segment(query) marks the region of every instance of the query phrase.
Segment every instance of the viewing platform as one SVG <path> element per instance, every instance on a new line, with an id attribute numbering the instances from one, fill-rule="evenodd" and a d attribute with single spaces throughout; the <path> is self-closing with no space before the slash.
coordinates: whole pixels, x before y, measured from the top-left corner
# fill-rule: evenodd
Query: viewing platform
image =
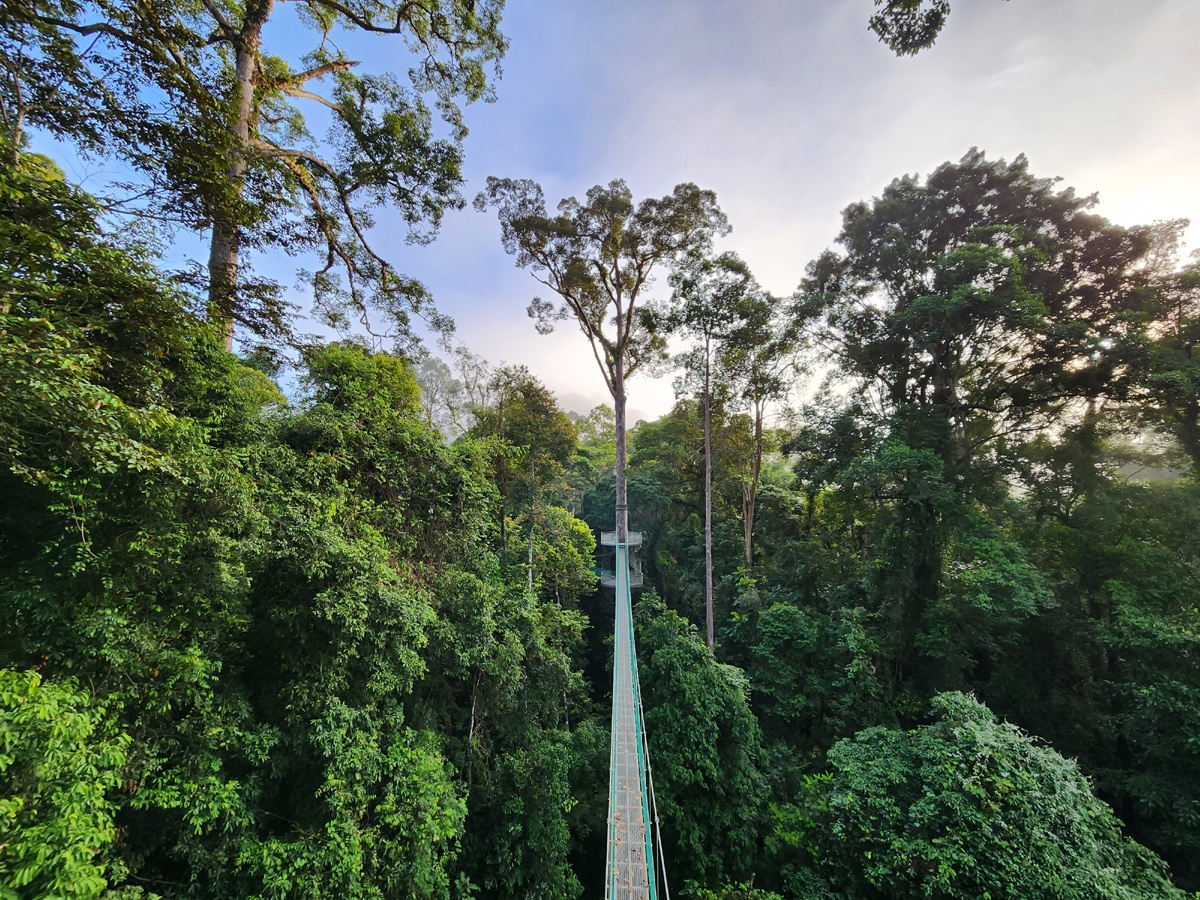
<path id="1" fill-rule="evenodd" d="M 617 531 L 603 531 L 601 534 L 600 544 L 603 546 L 617 546 Z M 631 531 L 627 533 L 625 546 L 634 547 L 642 545 L 642 533 Z"/>
<path id="2" fill-rule="evenodd" d="M 624 549 L 625 562 L 628 575 L 628 587 L 632 589 L 644 587 L 644 580 L 641 562 L 636 551 L 643 543 L 643 533 L 636 531 L 628 531 L 623 545 L 617 542 L 617 531 L 601 531 L 600 546 L 616 548 L 619 557 Z M 597 568 L 593 569 L 603 587 L 617 588 L 617 572 L 621 567 L 619 563 L 617 569 Z"/>
<path id="3" fill-rule="evenodd" d="M 629 576 L 629 584 L 630 588 L 640 588 L 644 586 L 644 580 L 640 565 L 636 565 L 631 561 Z M 594 570 L 598 576 L 602 586 L 616 588 L 616 575 L 615 570 L 607 569 L 598 569 Z"/>

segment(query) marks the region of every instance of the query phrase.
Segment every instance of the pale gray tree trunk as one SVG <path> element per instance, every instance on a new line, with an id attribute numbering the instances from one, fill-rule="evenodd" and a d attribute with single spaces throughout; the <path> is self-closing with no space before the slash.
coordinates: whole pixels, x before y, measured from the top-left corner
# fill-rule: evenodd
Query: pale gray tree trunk
<path id="1" fill-rule="evenodd" d="M 750 483 L 745 493 L 743 513 L 744 523 L 744 544 L 746 569 L 753 567 L 753 532 L 757 491 L 760 483 L 763 439 L 763 401 L 754 399 L 754 448 Z"/>
<path id="2" fill-rule="evenodd" d="M 623 354 L 618 354 L 615 359 L 614 370 L 613 393 L 615 416 L 616 446 L 616 505 L 615 503 L 617 542 L 622 543 L 627 542 L 628 528 L 628 502 L 626 476 L 626 399 Z"/>
<path id="3" fill-rule="evenodd" d="M 532 593 L 533 580 L 534 537 L 537 491 L 537 483 L 533 456 L 531 452 L 531 489 L 532 493 L 529 538 L 527 568 L 528 566 L 528 590 Z"/>
<path id="4" fill-rule="evenodd" d="M 705 478 L 704 492 L 705 534 L 705 587 L 706 609 L 707 642 L 710 652 L 714 649 L 713 565 L 712 554 L 712 463 L 711 440 L 711 399 L 710 352 L 709 339 L 705 337 L 704 386 L 703 391 Z"/>
<path id="5" fill-rule="evenodd" d="M 226 168 L 226 175 L 235 201 L 242 198 L 251 134 L 251 123 L 254 112 L 255 69 L 263 26 L 270 14 L 274 0 L 258 0 L 247 5 L 244 23 L 235 46 L 236 110 L 229 129 L 235 140 Z M 230 218 L 227 210 L 218 210 L 213 222 L 208 268 L 209 272 L 209 315 L 221 324 L 226 351 L 233 351 L 233 325 L 239 262 L 241 230 L 237 222 Z"/>
<path id="6" fill-rule="evenodd" d="M 531 517 L 528 550 L 528 590 L 532 593 L 533 581 L 533 566 L 534 544 L 534 524 Z"/>
<path id="7" fill-rule="evenodd" d="M 507 573 L 509 544 L 506 519 L 507 515 L 507 458 L 506 451 L 499 454 L 498 486 L 500 495 L 500 529 L 501 551 L 501 573 Z M 502 392 L 499 399 L 498 410 L 499 414 L 498 425 L 498 434 L 503 437 L 504 431 L 504 417 L 507 394 Z"/>
<path id="8" fill-rule="evenodd" d="M 219 219 L 214 221 L 209 255 L 209 304 L 210 316 L 220 324 L 225 350 L 232 352 L 234 332 L 233 319 L 233 308 L 238 267 L 238 228 Z"/>

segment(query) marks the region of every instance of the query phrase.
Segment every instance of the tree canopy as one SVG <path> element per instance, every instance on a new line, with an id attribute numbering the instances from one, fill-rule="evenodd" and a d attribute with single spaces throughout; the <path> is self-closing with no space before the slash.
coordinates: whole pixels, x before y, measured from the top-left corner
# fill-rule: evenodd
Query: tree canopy
<path id="1" fill-rule="evenodd" d="M 676 895 L 727 900 L 1027 897 L 1170 899 L 1200 890 L 1200 369 L 1200 270 L 1182 257 L 1186 220 L 1119 226 L 1096 214 L 1096 199 L 978 150 L 846 207 L 834 248 L 811 262 L 792 297 L 772 297 L 721 239 L 730 231 L 714 194 L 690 184 L 639 202 L 619 179 L 549 209 L 537 183 L 491 178 L 476 205 L 497 211 L 503 245 L 554 296 L 528 305 L 540 330 L 573 321 L 586 337 L 614 403 L 568 411 L 531 363 L 494 364 L 460 343 L 435 353 L 405 340 L 406 314 L 437 320 L 421 287 L 372 250 L 371 216 L 392 217 L 419 243 L 460 200 L 463 105 L 486 98 L 503 47 L 499 1 L 0 1 L 0 867 L 0 898 L 124 900 L 592 897 L 605 881 L 614 612 L 596 539 L 631 508 L 644 532 L 634 617 L 639 691 L 667 876 Z M 285 311 L 246 253 L 320 250 L 312 296 L 336 323 L 367 313 L 372 328 L 326 337 L 286 335 Z M 55 160 L 29 151 L 31 130 L 132 167 L 134 194 L 87 195 Z M 901 53 L 931 44 L 950 9 L 942 0 L 878 0 L 873 27 Z M 627 381 L 685 343 L 685 369 L 673 409 L 629 428 Z M 129 215 L 172 218 L 213 239 L 208 273 L 173 272 Z M 337 42 L 352 32 L 389 34 L 412 67 L 406 79 L 362 72 Z M 308 55 L 278 56 L 283 25 L 313 39 Z M 232 321 L 271 340 L 234 354 Z M 372 330 L 382 310 L 402 340 L 385 352 Z"/>
<path id="2" fill-rule="evenodd" d="M 244 3 L 207 0 L 190 8 L 170 3 L 108 0 L 80 3 L 10 1 L 0 6 L 0 44 L 8 61 L 0 85 L 0 106 L 14 154 L 31 126 L 77 141 L 84 151 L 112 155 L 131 165 L 145 181 L 115 205 L 208 233 L 210 251 L 204 276 L 209 314 L 225 328 L 228 349 L 235 320 L 257 335 L 285 331 L 287 313 L 277 286 L 245 271 L 247 251 L 309 252 L 321 261 L 309 277 L 316 307 L 336 326 L 351 318 L 406 340 L 412 314 L 447 328 L 420 282 L 402 274 L 375 247 L 369 232 L 381 208 L 404 223 L 410 244 L 431 240 L 446 209 L 461 207 L 461 141 L 467 132 L 460 105 L 491 97 L 489 69 L 497 64 L 507 45 L 499 29 L 503 0 L 373 3 L 308 0 L 292 5 L 265 0 Z M 359 74 L 359 64 L 336 46 L 339 34 L 355 32 L 392 36 L 411 62 L 407 83 L 389 73 Z M 313 46 L 305 52 L 274 50 L 270 23 L 285 16 L 312 34 Z M 329 119 L 328 135 L 318 139 L 308 123 Z M 448 125 L 448 135 L 435 129 L 430 101 Z"/>
<path id="3" fill-rule="evenodd" d="M 690 253 L 706 251 L 714 237 L 730 230 L 713 192 L 701 190 L 693 184 L 680 184 L 664 198 L 643 200 L 635 206 L 629 189 L 621 179 L 589 190 L 584 204 L 572 197 L 559 202 L 557 216 L 548 215 L 541 187 L 532 181 L 489 177 L 486 189 L 476 197 L 475 206 L 482 211 L 491 206 L 498 211 L 503 245 L 521 268 L 530 268 L 536 279 L 560 296 L 560 305 L 535 297 L 527 309 L 541 333 L 549 333 L 558 321 L 573 319 L 587 339 L 615 405 L 616 433 L 616 533 L 621 540 L 627 531 L 626 444 L 626 379 L 664 352 L 664 338 L 653 328 L 644 303 L 638 306 L 656 268 L 674 266 Z"/>
<path id="4" fill-rule="evenodd" d="M 869 28 L 897 55 L 914 55 L 933 46 L 937 38 L 945 26 L 951 10 L 950 0 L 874 0 L 878 11 L 870 17 Z"/>
<path id="5" fill-rule="evenodd" d="M 1123 838 L 1112 810 L 1093 796 L 1088 783 L 1075 764 L 994 717 L 982 704 L 964 694 L 950 693 L 933 698 L 934 723 L 905 732 L 875 727 L 834 745 L 829 752 L 830 772 L 807 784 L 804 802 L 812 812 L 800 812 L 794 820 L 803 831 L 792 839 L 811 842 L 813 859 L 849 897 L 929 897 L 952 898 L 1052 896 L 1085 898 L 1184 897 L 1169 883 L 1162 863 L 1137 844 Z"/>

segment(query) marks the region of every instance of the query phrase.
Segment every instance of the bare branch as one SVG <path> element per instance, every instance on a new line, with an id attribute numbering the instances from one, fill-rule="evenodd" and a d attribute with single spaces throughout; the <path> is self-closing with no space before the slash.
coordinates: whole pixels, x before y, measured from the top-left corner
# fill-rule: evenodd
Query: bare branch
<path id="1" fill-rule="evenodd" d="M 268 157 L 280 159 L 294 173 L 304 168 L 297 163 L 300 159 L 319 169 L 327 175 L 336 193 L 347 223 L 356 236 L 363 251 L 386 273 L 392 268 L 389 262 L 373 249 L 363 230 L 358 214 L 353 208 L 350 196 L 337 172 L 329 163 L 312 153 L 294 148 L 281 148 L 251 136 L 250 143 L 252 148 Z M 317 205 L 318 220 L 327 239 L 334 242 L 334 249 L 346 267 L 351 294 L 359 304 L 364 326 L 368 325 L 365 307 L 358 299 L 358 290 L 354 279 L 359 267 L 331 233 L 328 226 L 330 218 L 322 205 Z M 313 198 L 315 189 L 309 180 L 303 180 L 306 191 Z"/>
<path id="2" fill-rule="evenodd" d="M 602 359 L 597 349 L 597 341 L 595 336 L 587 329 L 582 329 L 588 338 L 594 356 L 605 380 L 607 386 L 611 393 L 615 395 L 616 390 L 615 383 L 615 379 L 612 372 L 612 366 Z M 606 360 L 608 355 L 606 351 Z"/>
<path id="3" fill-rule="evenodd" d="M 138 47 L 153 54 L 157 48 L 152 42 L 141 39 L 108 23 L 93 23 L 82 25 L 73 22 L 35 14 L 33 16 L 38 22 L 85 36 L 96 35 L 106 35 Z"/>
<path id="4" fill-rule="evenodd" d="M 83 36 L 104 35 L 145 51 L 151 59 L 161 59 L 164 48 L 181 76 L 186 80 L 197 95 L 208 95 L 208 91 L 195 75 L 188 63 L 168 35 L 158 28 L 154 29 L 158 41 L 147 40 L 125 31 L 107 22 L 100 22 L 81 24 L 35 13 L 33 17 L 35 21 Z"/>
<path id="5" fill-rule="evenodd" d="M 402 33 L 409 11 L 415 7 L 420 9 L 420 4 L 413 2 L 404 3 L 397 11 L 394 23 L 388 26 L 383 26 L 376 23 L 371 19 L 361 15 L 337 0 L 302 0 L 306 5 L 320 7 L 337 13 L 343 16 L 357 27 L 373 33 L 394 34 Z"/>
<path id="6" fill-rule="evenodd" d="M 344 112 L 344 105 L 333 102 L 325 98 L 318 94 L 304 90 L 300 88 L 284 86 L 281 89 L 283 93 L 292 96 L 312 100 L 332 110 L 340 113 Z"/>
<path id="7" fill-rule="evenodd" d="M 287 81 L 294 85 L 298 85 L 314 78 L 318 78 L 331 73 L 360 65 L 360 61 L 344 60 L 337 60 L 297 73 L 288 76 Z"/>
<path id="8" fill-rule="evenodd" d="M 338 243 L 330 225 L 318 189 L 312 181 L 309 173 L 293 159 L 284 158 L 284 163 L 297 178 L 308 195 L 313 205 L 317 215 L 317 221 L 322 232 L 326 236 L 327 250 L 325 265 L 318 274 L 323 274 L 333 268 L 335 261 L 335 254 L 342 257 L 343 262 L 347 262 L 345 255 L 340 253 Z"/>
<path id="9" fill-rule="evenodd" d="M 239 35 L 220 9 L 213 0 L 202 0 L 205 7 L 211 16 L 216 20 L 224 40 L 236 45 L 241 43 L 241 39 Z"/>

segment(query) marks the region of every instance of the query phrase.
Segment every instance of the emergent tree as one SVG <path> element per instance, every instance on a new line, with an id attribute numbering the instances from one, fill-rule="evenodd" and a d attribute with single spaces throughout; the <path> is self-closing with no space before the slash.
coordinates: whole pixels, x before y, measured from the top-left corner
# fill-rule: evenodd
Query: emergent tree
<path id="1" fill-rule="evenodd" d="M 802 322 L 788 321 L 782 301 L 762 289 L 746 292 L 735 308 L 735 324 L 722 348 L 722 364 L 736 387 L 740 399 L 749 406 L 753 430 L 753 450 L 748 471 L 743 478 L 743 517 L 745 564 L 748 570 L 754 565 L 753 536 L 757 500 L 761 479 L 764 444 L 764 421 L 767 406 L 787 396 L 800 372 L 798 353 L 804 343 Z"/>
<path id="2" fill-rule="evenodd" d="M 634 204 L 629 188 L 622 179 L 589 189 L 584 203 L 572 197 L 559 202 L 557 215 L 548 215 L 541 186 L 532 181 L 489 177 L 486 189 L 476 197 L 475 207 L 482 211 L 490 206 L 498 210 L 504 248 L 516 257 L 518 267 L 531 269 L 536 279 L 561 297 L 560 305 L 536 297 L 527 308 L 541 334 L 551 333 L 556 322 L 574 319 L 587 338 L 614 401 L 616 424 L 616 529 L 619 541 L 625 542 L 628 526 L 625 470 L 626 379 L 663 352 L 665 342 L 645 316 L 645 304 L 639 304 L 656 268 L 674 265 L 689 252 L 708 249 L 714 236 L 730 229 L 713 193 L 689 183 L 677 185 L 671 195 Z"/>
<path id="3" fill-rule="evenodd" d="M 713 565 L 712 542 L 712 429 L 713 383 L 719 347 L 733 329 L 738 305 L 757 288 L 748 267 L 736 254 L 726 253 L 714 259 L 692 253 L 672 277 L 672 306 L 665 321 L 670 329 L 691 337 L 695 342 L 691 350 L 683 355 L 681 362 L 688 378 L 698 378 L 700 382 L 704 440 L 705 603 L 707 645 L 711 651 L 714 645 Z"/>
<path id="4" fill-rule="evenodd" d="M 258 332 L 282 328 L 283 309 L 276 284 L 246 278 L 243 252 L 256 246 L 315 253 L 323 260 L 312 278 L 317 306 L 336 325 L 353 313 L 367 323 L 369 309 L 381 314 L 398 337 L 407 337 L 409 316 L 415 312 L 436 325 L 449 326 L 432 308 L 421 283 L 399 273 L 369 242 L 373 210 L 386 205 L 404 219 L 410 244 L 431 240 L 446 209 L 461 208 L 461 142 L 466 132 L 459 104 L 490 97 L 488 69 L 506 50 L 499 26 L 504 0 L 206 0 L 186 5 L 157 0 L 0 0 L 0 120 L 18 152 L 26 124 L 43 128 L 89 151 L 116 155 L 140 173 L 143 201 L 137 208 L 210 235 L 207 277 L 209 315 L 221 322 L 230 348 L 235 320 Z M 390 74 L 364 75 L 336 43 L 353 31 L 402 37 L 412 55 L 408 85 Z M 289 11 L 320 39 L 295 63 L 269 52 L 269 35 Z M 324 143 L 311 134 L 301 104 L 318 107 L 331 124 Z M 446 138 L 436 134 L 427 98 L 431 96 L 450 130 Z"/>
<path id="5" fill-rule="evenodd" d="M 895 503 L 898 560 L 887 570 L 898 579 L 885 593 L 903 599 L 903 634 L 911 649 L 925 612 L 938 606 L 946 559 L 945 526 L 948 514 L 969 522 L 970 502 L 1002 496 L 1006 468 L 1020 443 L 1082 413 L 1088 401 L 1125 396 L 1136 382 L 1142 337 L 1137 318 L 1129 315 L 1153 284 L 1144 264 L 1154 241 L 1148 228 L 1120 228 L 1090 211 L 1097 199 L 1057 189 L 1055 180 L 1033 177 L 1025 158 L 990 160 L 974 149 L 955 164 L 940 165 L 923 184 L 914 177 L 897 178 L 873 201 L 852 204 L 843 212 L 842 255 L 828 252 L 811 264 L 796 305 L 799 321 L 818 314 L 824 321 L 812 334 L 857 392 L 862 409 L 874 409 L 881 439 L 870 454 L 883 468 L 856 470 L 862 486 L 882 476 L 876 488 Z"/>

